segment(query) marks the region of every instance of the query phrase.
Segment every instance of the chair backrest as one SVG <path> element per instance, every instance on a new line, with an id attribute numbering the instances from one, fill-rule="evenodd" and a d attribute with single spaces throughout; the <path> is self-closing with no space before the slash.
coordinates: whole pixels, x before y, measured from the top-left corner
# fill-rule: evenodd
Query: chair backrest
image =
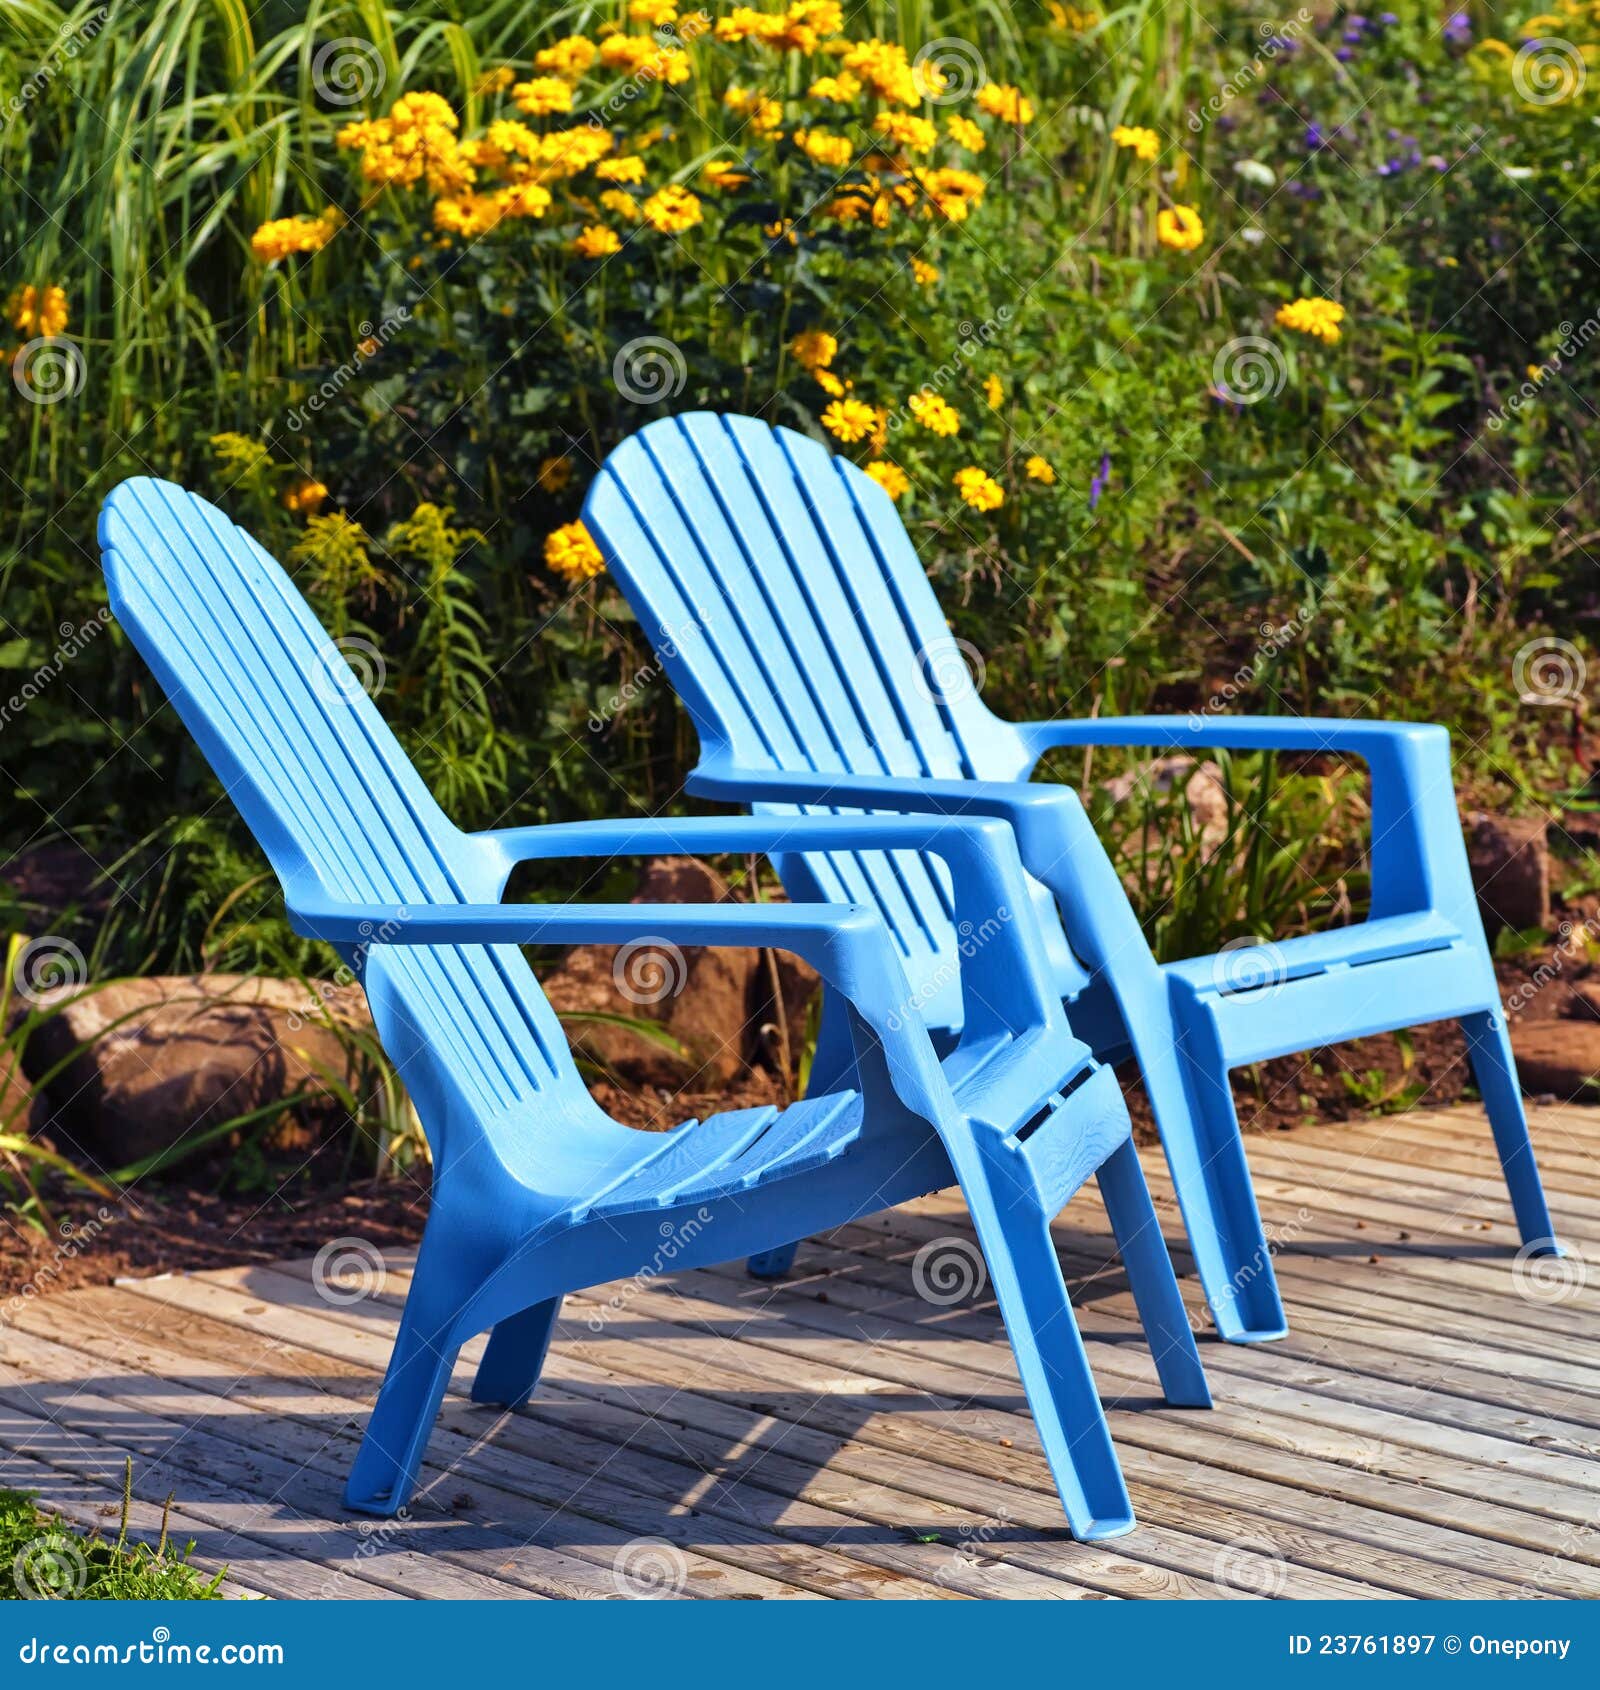
<path id="1" fill-rule="evenodd" d="M 960 779 L 1014 779 L 1027 765 L 1019 735 L 984 705 L 891 500 L 869 477 L 810 438 L 745 417 L 692 413 L 651 423 L 610 453 L 588 495 L 584 518 L 692 715 L 707 760 L 749 768 Z M 956 1025 L 955 932 L 944 864 L 912 853 L 808 854 L 779 861 L 786 882 L 806 896 L 871 903 L 881 911 L 898 942 L 910 983 L 935 1027 Z M 1082 981 L 1047 892 L 1036 892 L 1048 948 L 1065 990 Z"/>
<path id="2" fill-rule="evenodd" d="M 469 901 L 498 891 L 475 883 L 476 861 L 421 781 L 339 647 L 329 639 L 284 571 L 251 537 L 211 505 L 169 482 L 135 477 L 114 489 L 101 512 L 100 539 L 112 607 L 286 885 L 307 880 L 334 900 L 410 904 Z M 440 1083 L 485 1120 L 553 1087 L 587 1100 L 566 1041 L 523 956 L 515 947 L 375 947 L 363 961 L 369 997 L 402 1004 L 403 1029 L 380 1028 L 397 1062 L 405 1045 L 429 1073 L 404 1075 L 414 1094 Z"/>

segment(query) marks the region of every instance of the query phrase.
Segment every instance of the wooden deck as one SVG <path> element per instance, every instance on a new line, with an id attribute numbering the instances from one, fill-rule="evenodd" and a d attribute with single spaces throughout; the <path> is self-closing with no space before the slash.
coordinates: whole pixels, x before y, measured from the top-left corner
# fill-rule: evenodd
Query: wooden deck
<path id="1" fill-rule="evenodd" d="M 1516 1237 L 1480 1113 L 1472 1109 L 1252 1138 L 1249 1148 L 1294 1328 L 1287 1342 L 1248 1350 L 1202 1341 L 1218 1405 L 1213 1413 L 1164 1409 L 1093 1194 L 1078 1198 L 1057 1229 L 1141 1523 L 1134 1535 L 1091 1547 L 1068 1539 L 987 1291 L 939 1304 L 918 1295 L 915 1262 L 926 1247 L 954 1274 L 933 1274 L 947 1297 L 976 1260 L 959 1200 L 932 1198 L 810 1243 L 791 1282 L 762 1287 L 731 1265 L 573 1297 L 536 1402 L 513 1416 L 466 1402 L 473 1345 L 431 1443 L 424 1488 L 403 1521 L 359 1521 L 340 1513 L 339 1493 L 406 1288 L 409 1258 L 389 1257 L 381 1285 L 359 1301 L 329 1302 L 306 1261 L 39 1296 L 0 1329 L 0 1478 L 81 1521 L 115 1517 L 125 1454 L 134 1456 L 140 1530 L 152 1531 L 171 1491 L 174 1531 L 197 1539 L 199 1565 L 228 1566 L 237 1587 L 280 1596 L 707 1597 L 1600 1597 L 1600 1266 L 1515 1263 Z M 1600 1111 L 1541 1110 L 1535 1132 L 1563 1237 L 1600 1263 Z M 1171 1199 L 1158 1153 L 1145 1156 L 1165 1216 Z"/>

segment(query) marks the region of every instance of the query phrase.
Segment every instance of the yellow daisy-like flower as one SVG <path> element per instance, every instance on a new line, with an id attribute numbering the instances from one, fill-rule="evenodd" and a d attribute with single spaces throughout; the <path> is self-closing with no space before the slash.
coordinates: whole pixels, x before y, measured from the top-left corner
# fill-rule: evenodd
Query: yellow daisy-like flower
<path id="1" fill-rule="evenodd" d="M 848 104 L 860 95 L 862 84 L 856 76 L 847 71 L 836 75 L 827 75 L 817 78 L 807 89 L 807 98 Z"/>
<path id="2" fill-rule="evenodd" d="M 516 79 L 516 72 L 509 66 L 499 66 L 480 76 L 475 91 L 482 96 L 487 96 L 502 92 L 513 85 Z"/>
<path id="3" fill-rule="evenodd" d="M 568 82 L 560 77 L 551 75 L 516 83 L 512 91 L 513 101 L 520 110 L 529 115 L 538 116 L 571 111 L 573 103 L 572 89 Z"/>
<path id="4" fill-rule="evenodd" d="M 948 437 L 959 433 L 960 417 L 956 410 L 941 396 L 925 392 L 920 392 L 911 396 L 908 403 L 912 415 L 920 425 L 936 435 Z"/>
<path id="5" fill-rule="evenodd" d="M 909 490 L 910 484 L 908 476 L 899 466 L 885 460 L 880 460 L 867 465 L 864 473 L 882 488 L 889 498 L 896 501 Z"/>
<path id="6" fill-rule="evenodd" d="M 876 414 L 870 405 L 856 399 L 835 399 L 822 413 L 821 422 L 828 431 L 846 444 L 853 444 L 865 438 L 873 432 L 877 421 Z"/>
<path id="7" fill-rule="evenodd" d="M 1178 251 L 1192 251 L 1202 243 L 1205 234 L 1204 225 L 1196 209 L 1188 204 L 1162 208 L 1157 214 L 1156 233 L 1160 244 Z"/>
<path id="8" fill-rule="evenodd" d="M 1156 132 L 1148 128 L 1118 125 L 1111 132 L 1110 138 L 1117 147 L 1132 150 L 1140 161 L 1152 162 L 1158 158 L 1160 151 L 1160 139 Z"/>
<path id="9" fill-rule="evenodd" d="M 814 161 L 831 169 L 843 169 L 849 164 L 854 154 L 854 147 L 849 138 L 819 130 L 795 130 L 793 141 Z"/>
<path id="10" fill-rule="evenodd" d="M 927 287 L 939 281 L 940 273 L 936 266 L 919 258 L 914 257 L 911 261 L 912 276 L 917 285 Z"/>
<path id="11" fill-rule="evenodd" d="M 874 118 L 873 129 L 892 142 L 913 152 L 929 153 L 937 143 L 937 129 L 931 121 L 916 115 L 893 111 L 882 111 Z"/>
<path id="12" fill-rule="evenodd" d="M 614 188 L 603 191 L 598 197 L 598 202 L 602 208 L 629 222 L 636 222 L 640 220 L 641 214 L 639 202 L 623 190 Z"/>
<path id="13" fill-rule="evenodd" d="M 1036 113 L 1030 100 L 1015 86 L 988 82 L 978 92 L 976 98 L 980 109 L 1006 123 L 1021 125 L 1031 122 Z"/>
<path id="14" fill-rule="evenodd" d="M 282 496 L 282 503 L 286 509 L 295 514 L 316 515 L 329 496 L 329 488 L 318 479 L 309 476 L 300 478 L 286 489 Z"/>
<path id="15" fill-rule="evenodd" d="M 53 337 L 63 333 L 69 321 L 68 303 L 64 289 L 57 285 L 48 285 L 41 290 L 30 284 L 17 288 L 9 297 L 6 304 L 6 314 L 15 330 L 20 334 Z"/>
<path id="16" fill-rule="evenodd" d="M 1279 308 L 1274 321 L 1280 326 L 1321 339 L 1327 344 L 1336 344 L 1341 336 L 1340 326 L 1345 316 L 1344 306 L 1334 301 L 1316 297 L 1301 297 Z"/>
<path id="17" fill-rule="evenodd" d="M 757 91 L 731 86 L 723 94 L 722 103 L 727 109 L 743 117 L 757 133 L 769 134 L 779 129 L 783 121 L 782 104 L 778 101 Z"/>
<path id="18" fill-rule="evenodd" d="M 694 227 L 702 221 L 702 203 L 692 192 L 676 184 L 668 184 L 644 201 L 641 208 L 644 218 L 657 230 L 664 233 L 679 233 Z"/>
<path id="19" fill-rule="evenodd" d="M 541 461 L 536 472 L 536 479 L 542 491 L 552 495 L 561 493 L 570 483 L 574 468 L 572 459 L 565 455 L 547 457 Z"/>
<path id="20" fill-rule="evenodd" d="M 296 216 L 270 221 L 261 225 L 251 237 L 252 254 L 263 264 L 272 263 L 295 254 L 313 254 L 322 250 L 337 232 L 338 220 L 336 214 L 324 213 L 321 217 Z"/>
<path id="21" fill-rule="evenodd" d="M 620 251 L 621 243 L 617 233 L 603 225 L 590 225 L 584 227 L 572 242 L 572 250 L 580 257 L 587 259 L 598 259 Z"/>
<path id="22" fill-rule="evenodd" d="M 790 350 L 797 361 L 807 370 L 813 373 L 830 365 L 838 352 L 838 341 L 834 335 L 819 329 L 809 329 L 798 334 L 790 341 Z"/>
<path id="23" fill-rule="evenodd" d="M 603 181 L 638 184 L 643 182 L 646 172 L 645 160 L 637 155 L 622 157 L 601 160 L 595 167 L 595 177 Z"/>
<path id="24" fill-rule="evenodd" d="M 985 378 L 984 386 L 985 396 L 990 407 L 997 410 L 1003 404 L 1005 396 L 1003 384 L 997 375 L 991 374 Z"/>
<path id="25" fill-rule="evenodd" d="M 959 114 L 951 114 L 946 117 L 945 124 L 947 134 L 953 143 L 964 150 L 974 152 L 982 151 L 986 144 L 986 138 L 981 128 L 972 120 Z"/>
<path id="26" fill-rule="evenodd" d="M 603 557 L 588 530 L 581 521 L 573 521 L 554 530 L 545 538 L 543 559 L 551 571 L 574 585 L 582 584 L 600 574 L 605 567 Z"/>
<path id="27" fill-rule="evenodd" d="M 1039 455 L 1029 456 L 1024 465 L 1024 473 L 1030 479 L 1047 486 L 1055 484 L 1057 479 L 1055 470 L 1047 460 Z"/>
<path id="28" fill-rule="evenodd" d="M 534 55 L 535 69 L 560 76 L 570 81 L 577 81 L 594 65 L 598 50 L 594 43 L 580 35 L 573 35 L 561 39 Z"/>
<path id="29" fill-rule="evenodd" d="M 835 398 L 843 397 L 847 390 L 847 384 L 827 369 L 821 367 L 811 372 L 812 378 L 823 391 Z"/>
<path id="30" fill-rule="evenodd" d="M 957 471 L 954 482 L 963 500 L 971 507 L 980 511 L 991 511 L 1000 507 L 1004 498 L 1003 490 L 993 478 L 980 468 L 972 465 Z"/>
<path id="31" fill-rule="evenodd" d="M 731 160 L 710 160 L 702 168 L 702 178 L 710 187 L 724 191 L 734 190 L 747 184 L 750 180 L 750 174 Z"/>
<path id="32" fill-rule="evenodd" d="M 631 20 L 657 27 L 676 21 L 678 15 L 674 0 L 630 0 L 628 15 Z"/>

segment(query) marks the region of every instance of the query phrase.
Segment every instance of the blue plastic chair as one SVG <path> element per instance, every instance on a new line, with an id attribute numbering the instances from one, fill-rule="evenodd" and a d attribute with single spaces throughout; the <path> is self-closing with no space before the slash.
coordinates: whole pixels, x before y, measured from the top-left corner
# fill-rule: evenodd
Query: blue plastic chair
<path id="1" fill-rule="evenodd" d="M 866 475 L 813 440 L 750 418 L 696 413 L 653 422 L 610 454 L 588 494 L 583 516 L 692 716 L 703 752 L 688 790 L 774 814 L 880 810 L 998 816 L 1011 822 L 1034 886 L 1050 964 L 1075 1029 L 1105 1062 L 1136 1056 L 1157 1119 L 1198 1269 L 1220 1334 L 1231 1341 L 1271 1340 L 1287 1330 L 1273 1264 L 1255 1200 L 1228 1078 L 1231 1067 L 1426 1021 L 1460 1019 L 1525 1243 L 1557 1253 L 1457 818 L 1446 731 L 1439 726 L 1284 718 L 1132 718 L 1014 724 L 994 716 L 977 693 L 892 501 Z M 1028 780 L 1044 751 L 1087 745 L 1273 749 L 1350 754 L 1366 760 L 1372 779 L 1372 916 L 1362 924 L 1279 942 L 1251 968 L 1235 953 L 1157 965 L 1119 878 L 1071 789 Z M 961 1028 L 961 1004 L 939 985 L 960 933 L 950 880 L 940 867 L 910 853 L 810 851 L 779 856 L 776 865 L 792 896 L 864 903 L 882 911 L 940 1046 Z M 849 1053 L 827 1009 L 815 1070 L 827 1086 Z M 791 1248 L 752 1260 L 756 1274 L 782 1274 L 794 1256 Z"/>
<path id="2" fill-rule="evenodd" d="M 432 1207 L 390 1366 L 348 1484 L 350 1508 L 390 1514 L 405 1504 L 460 1345 L 490 1329 L 472 1396 L 515 1406 L 533 1392 L 564 1292 L 659 1268 L 667 1238 L 674 1268 L 739 1258 L 959 1181 L 966 1194 L 1027 1394 L 1074 1535 L 1095 1539 L 1131 1529 L 1132 1511 L 1048 1231 L 1050 1218 L 1091 1174 L 1097 1176 L 1169 1401 L 1208 1406 L 1207 1386 L 1113 1077 L 1070 1032 L 1027 908 L 1029 895 L 1011 830 L 996 819 L 720 817 L 461 833 L 444 816 L 281 567 L 218 511 L 175 485 L 135 478 L 111 493 L 100 533 L 112 606 L 274 865 L 298 932 L 330 941 L 362 979 L 379 1036 L 414 1100 L 435 1158 Z M 824 977 L 848 1051 L 825 1086 L 792 1107 L 732 1110 L 660 1135 L 617 1124 L 592 1101 L 519 945 L 634 942 L 773 947 L 800 954 Z M 502 905 L 510 870 L 530 858 L 793 850 L 800 841 L 821 850 L 935 852 L 952 868 L 955 919 L 982 936 L 951 974 L 964 1008 L 961 1039 L 939 1060 L 881 916 L 858 902 L 691 906 Z"/>

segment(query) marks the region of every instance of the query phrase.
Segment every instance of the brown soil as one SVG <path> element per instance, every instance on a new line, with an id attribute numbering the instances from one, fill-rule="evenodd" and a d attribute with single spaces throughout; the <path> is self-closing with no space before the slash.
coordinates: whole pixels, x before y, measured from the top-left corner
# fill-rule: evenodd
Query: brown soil
<path id="1" fill-rule="evenodd" d="M 90 1195 L 57 1190 L 51 1196 L 52 1224 L 45 1232 L 7 1217 L 0 1221 L 0 1320 L 9 1298 L 174 1271 L 196 1271 L 313 1254 L 332 1238 L 358 1237 L 382 1248 L 415 1244 L 427 1215 L 427 1173 L 394 1180 L 370 1181 L 307 1195 L 304 1176 L 279 1194 L 225 1197 L 176 1185 L 145 1187 L 120 1207 Z M 1408 1039 L 1387 1035 L 1277 1060 L 1234 1073 L 1234 1091 L 1245 1131 L 1274 1131 L 1411 1107 L 1444 1107 L 1475 1095 L 1460 1032 L 1451 1022 L 1413 1029 Z M 644 1129 L 663 1130 L 715 1111 L 783 1101 L 773 1077 L 756 1070 L 723 1094 L 637 1092 L 599 1081 L 591 1087 L 598 1101 L 617 1118 Z M 1600 969 L 1567 960 L 1555 981 L 1529 997 L 1523 1014 L 1539 1019 L 1563 1014 L 1573 984 L 1600 980 Z M 1503 993 L 1508 994 L 1551 964 L 1549 952 L 1497 965 Z M 1140 1143 L 1156 1139 L 1149 1108 L 1135 1077 L 1124 1074 L 1124 1086 Z"/>

